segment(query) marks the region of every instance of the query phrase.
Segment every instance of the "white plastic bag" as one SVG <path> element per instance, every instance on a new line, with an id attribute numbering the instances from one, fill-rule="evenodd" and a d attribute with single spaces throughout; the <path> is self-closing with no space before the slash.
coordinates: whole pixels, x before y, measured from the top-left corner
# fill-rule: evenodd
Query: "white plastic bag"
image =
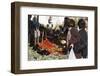
<path id="1" fill-rule="evenodd" d="M 76 59 L 73 49 L 72 47 L 69 54 L 69 59 L 70 59 L 73 60 L 71 59 Z"/>

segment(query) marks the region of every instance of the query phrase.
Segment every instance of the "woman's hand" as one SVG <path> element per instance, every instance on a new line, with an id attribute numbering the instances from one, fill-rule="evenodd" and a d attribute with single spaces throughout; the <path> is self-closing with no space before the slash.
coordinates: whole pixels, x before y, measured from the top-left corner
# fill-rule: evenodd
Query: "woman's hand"
<path id="1" fill-rule="evenodd" d="M 74 44 L 72 44 L 69 46 L 73 48 L 74 46 Z"/>

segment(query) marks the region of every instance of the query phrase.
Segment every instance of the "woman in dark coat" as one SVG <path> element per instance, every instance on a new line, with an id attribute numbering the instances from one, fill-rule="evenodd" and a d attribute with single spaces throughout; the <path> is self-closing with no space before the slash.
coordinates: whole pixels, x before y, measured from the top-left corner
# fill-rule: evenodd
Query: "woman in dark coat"
<path id="1" fill-rule="evenodd" d="M 86 24 L 84 19 L 80 19 L 78 23 L 78 24 L 80 31 L 79 30 L 80 38 L 80 42 L 79 53 L 80 51 L 83 58 L 87 58 L 87 52 L 88 54 L 87 48 L 88 44 L 87 39 L 88 41 L 87 33 L 85 29 L 86 28 Z"/>

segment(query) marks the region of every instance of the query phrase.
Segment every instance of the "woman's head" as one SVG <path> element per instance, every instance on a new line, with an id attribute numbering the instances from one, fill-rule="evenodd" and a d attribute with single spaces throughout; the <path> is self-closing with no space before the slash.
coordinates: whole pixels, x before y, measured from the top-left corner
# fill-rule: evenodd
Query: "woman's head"
<path id="1" fill-rule="evenodd" d="M 72 19 L 69 20 L 69 25 L 67 26 L 71 27 L 75 27 L 75 21 Z"/>
<path id="2" fill-rule="evenodd" d="M 79 19 L 78 23 L 79 29 L 83 29 L 82 28 L 84 29 L 86 27 L 86 23 L 84 19 Z"/>

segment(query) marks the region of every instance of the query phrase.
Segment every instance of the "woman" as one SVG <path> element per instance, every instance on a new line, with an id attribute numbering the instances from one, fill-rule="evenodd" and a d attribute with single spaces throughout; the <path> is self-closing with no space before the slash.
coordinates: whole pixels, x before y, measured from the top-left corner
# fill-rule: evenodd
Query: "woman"
<path id="1" fill-rule="evenodd" d="M 79 29 L 80 39 L 80 45 L 79 50 L 83 58 L 87 58 L 87 52 L 88 54 L 87 49 L 88 44 L 87 40 L 88 38 L 87 37 L 87 33 L 85 29 L 86 27 L 86 23 L 84 19 L 80 19 L 78 22 L 78 24 L 80 31 Z"/>
<path id="2" fill-rule="evenodd" d="M 80 39 L 80 35 L 76 27 L 75 26 L 75 21 L 72 19 L 70 19 L 68 27 L 68 33 L 66 39 L 67 44 L 66 42 L 67 47 L 71 49 L 72 47 L 75 54 L 76 58 L 80 58 L 80 52 L 79 54 L 78 50 Z M 69 51 L 70 53 L 70 50 Z"/>

